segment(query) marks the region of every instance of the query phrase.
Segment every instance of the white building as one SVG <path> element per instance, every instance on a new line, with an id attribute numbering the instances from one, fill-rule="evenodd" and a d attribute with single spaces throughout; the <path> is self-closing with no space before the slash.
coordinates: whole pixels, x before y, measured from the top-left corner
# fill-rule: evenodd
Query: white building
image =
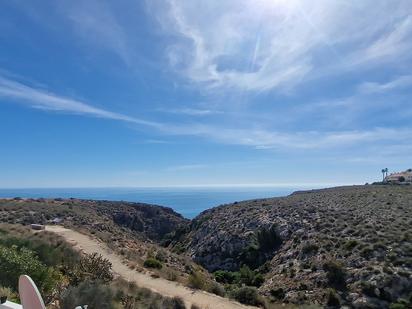
<path id="1" fill-rule="evenodd" d="M 385 177 L 385 180 L 386 182 L 399 183 L 403 182 L 408 183 L 412 183 L 412 169 L 408 169 L 407 171 L 401 172 L 393 173 Z"/>

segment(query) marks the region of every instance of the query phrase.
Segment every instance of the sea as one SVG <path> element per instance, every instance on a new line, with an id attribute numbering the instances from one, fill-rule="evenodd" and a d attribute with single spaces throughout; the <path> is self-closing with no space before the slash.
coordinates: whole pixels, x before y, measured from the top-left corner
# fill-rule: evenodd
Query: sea
<path id="1" fill-rule="evenodd" d="M 284 196 L 298 190 L 311 189 L 307 187 L 160 187 L 156 188 L 46 188 L 36 189 L 32 188 L 28 189 L 0 189 L 0 198 L 10 198 L 14 197 L 31 198 L 72 198 L 121 201 L 138 202 L 153 204 L 170 207 L 185 217 L 190 219 L 195 217 L 204 210 L 220 205 L 239 201 L 264 198 Z"/>

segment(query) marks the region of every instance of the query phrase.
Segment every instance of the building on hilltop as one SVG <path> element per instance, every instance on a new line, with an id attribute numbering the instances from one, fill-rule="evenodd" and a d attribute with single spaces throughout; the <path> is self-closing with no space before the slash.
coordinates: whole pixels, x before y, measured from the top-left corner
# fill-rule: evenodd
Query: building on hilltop
<path id="1" fill-rule="evenodd" d="M 394 183 L 412 183 L 412 169 L 409 169 L 403 172 L 392 173 L 389 175 L 385 177 L 385 182 Z"/>

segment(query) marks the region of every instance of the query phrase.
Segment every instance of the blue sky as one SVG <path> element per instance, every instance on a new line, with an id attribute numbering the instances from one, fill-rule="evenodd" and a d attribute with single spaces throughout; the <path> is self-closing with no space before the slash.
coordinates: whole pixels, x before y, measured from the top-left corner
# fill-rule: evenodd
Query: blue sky
<path id="1" fill-rule="evenodd" d="M 412 61 L 412 1 L 279 0 L 159 1 L 90 1 L 3 1 L 0 5 L 0 187 L 162 186 L 201 185 L 295 184 L 326 185 L 370 182 L 380 178 L 380 169 L 387 166 L 392 172 L 412 167 Z"/>

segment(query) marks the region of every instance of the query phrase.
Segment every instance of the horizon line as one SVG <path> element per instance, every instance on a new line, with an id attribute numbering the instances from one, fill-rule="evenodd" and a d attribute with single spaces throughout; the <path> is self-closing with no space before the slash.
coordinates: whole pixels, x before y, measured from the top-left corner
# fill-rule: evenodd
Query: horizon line
<path id="1" fill-rule="evenodd" d="M 257 188 L 280 187 L 286 188 L 307 187 L 331 187 L 342 186 L 363 185 L 359 183 L 257 183 L 252 183 L 250 184 L 200 184 L 196 185 L 192 184 L 190 185 L 186 184 L 176 185 L 158 185 L 136 186 L 120 186 L 116 185 L 104 186 L 43 186 L 35 187 L 37 186 L 19 187 L 0 187 L 0 190 L 24 190 L 47 189 L 145 189 L 168 188 Z"/>

